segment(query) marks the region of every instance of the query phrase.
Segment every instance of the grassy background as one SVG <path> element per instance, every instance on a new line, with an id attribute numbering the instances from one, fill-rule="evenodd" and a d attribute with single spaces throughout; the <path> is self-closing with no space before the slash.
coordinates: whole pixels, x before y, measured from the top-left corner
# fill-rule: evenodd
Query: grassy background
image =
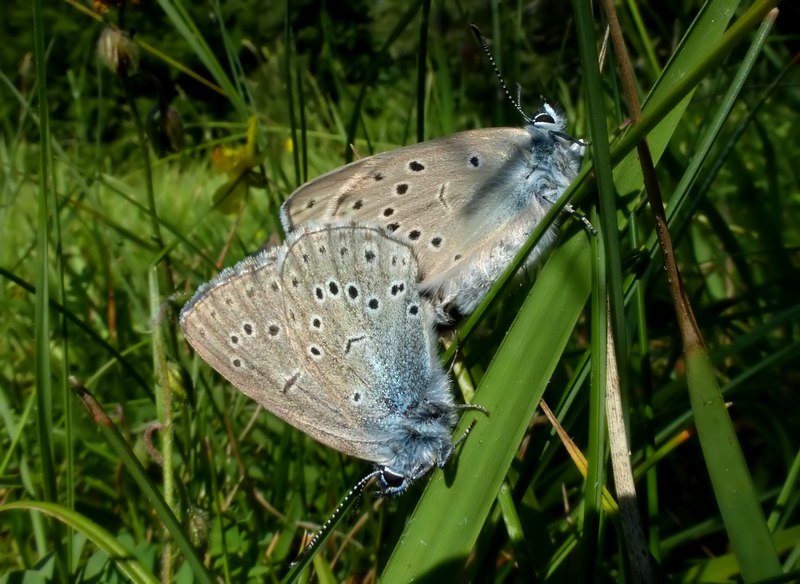
<path id="1" fill-rule="evenodd" d="M 607 467 L 602 391 L 604 282 L 619 270 L 626 342 L 619 350 L 632 458 L 647 547 L 658 577 L 716 582 L 777 576 L 775 556 L 789 581 L 798 571 L 798 376 L 798 208 L 797 73 L 789 67 L 797 47 L 796 8 L 788 4 L 763 46 L 746 6 L 723 2 L 640 9 L 630 2 L 619 14 L 644 108 L 685 288 L 702 334 L 749 472 L 728 477 L 713 464 L 728 455 L 731 440 L 692 399 L 710 387 L 690 376 L 663 272 L 632 140 L 622 136 L 629 114 L 620 91 L 620 71 L 610 56 L 594 81 L 584 47 L 601 45 L 606 20 L 598 9 L 588 30 L 578 17 L 583 3 L 316 3 L 264 6 L 241 2 L 180 4 L 165 0 L 107 11 L 107 22 L 132 31 L 141 51 L 138 74 L 116 76 L 96 60 L 97 40 L 104 26 L 78 2 L 6 6 L 0 22 L 6 48 L 0 55 L 1 185 L 0 198 L 0 571 L 5 582 L 25 575 L 62 581 L 281 580 L 306 528 L 312 529 L 369 467 L 316 444 L 246 400 L 194 357 L 176 330 L 175 311 L 188 294 L 219 270 L 281 236 L 277 206 L 298 184 L 348 160 L 353 142 L 361 155 L 474 127 L 522 123 L 502 94 L 467 25 L 474 21 L 490 37 L 498 64 L 510 84 L 521 83 L 525 109 L 535 109 L 539 93 L 560 103 L 569 116 L 571 134 L 590 137 L 595 164 L 611 140 L 610 161 L 596 168 L 599 185 L 613 168 L 615 216 L 603 211 L 600 238 L 591 240 L 569 221 L 559 246 L 538 276 L 506 287 L 461 344 L 459 386 L 489 408 L 453 464 L 396 501 L 366 499 L 352 526 L 343 522 L 313 566 L 320 581 L 467 578 L 476 581 L 619 579 L 632 577 L 618 515 L 594 497 L 600 484 L 615 492 Z M 159 102 L 180 112 L 185 127 L 179 151 L 156 157 L 160 133 L 145 120 Z M 764 511 L 761 525 L 738 521 L 718 484 L 744 485 Z M 590 463 L 589 482 L 535 407 L 542 396 Z M 746 559 L 736 545 L 761 529 L 773 535 L 775 553 Z M 71 374 L 95 396 L 118 432 L 89 414 L 67 381 Z M 578 205 L 589 214 L 598 195 L 588 171 L 576 190 Z M 619 226 L 619 257 L 604 253 L 610 222 Z M 730 23 L 741 24 L 725 46 L 718 41 Z"/>

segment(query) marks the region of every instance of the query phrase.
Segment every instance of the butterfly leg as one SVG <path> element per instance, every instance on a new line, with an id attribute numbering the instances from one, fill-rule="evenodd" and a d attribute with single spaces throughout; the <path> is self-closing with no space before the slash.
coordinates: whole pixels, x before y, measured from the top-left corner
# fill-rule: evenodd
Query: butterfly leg
<path id="1" fill-rule="evenodd" d="M 567 203 L 564 208 L 566 212 L 570 214 L 578 220 L 582 222 L 585 227 L 590 233 L 591 235 L 596 236 L 597 234 L 597 230 L 588 219 L 585 215 L 576 209 L 569 203 Z"/>

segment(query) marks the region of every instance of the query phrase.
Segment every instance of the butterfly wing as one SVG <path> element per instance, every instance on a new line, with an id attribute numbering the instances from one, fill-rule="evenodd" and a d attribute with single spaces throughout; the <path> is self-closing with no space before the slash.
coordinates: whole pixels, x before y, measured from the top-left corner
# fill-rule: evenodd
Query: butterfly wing
<path id="1" fill-rule="evenodd" d="M 523 129 L 495 128 L 468 131 L 390 151 L 359 160 L 323 175 L 298 188 L 282 206 L 282 221 L 287 232 L 298 226 L 314 221 L 328 222 L 345 219 L 381 225 L 413 247 L 419 258 L 423 277 L 434 271 L 438 272 L 455 260 L 458 251 L 480 241 L 481 233 L 477 228 L 488 226 L 492 217 L 479 213 L 482 209 L 502 205 L 502 197 L 483 196 L 497 200 L 481 201 L 479 196 L 520 153 L 514 143 L 516 135 L 525 140 L 527 134 Z"/>
<path id="2" fill-rule="evenodd" d="M 200 356 L 239 390 L 282 419 L 321 442 L 350 454 L 370 459 L 366 452 L 343 448 L 342 437 L 357 429 L 358 420 L 340 416 L 326 399 L 327 387 L 322 386 L 314 375 L 305 368 L 304 360 L 296 354 L 290 337 L 292 332 L 285 318 L 283 282 L 279 272 L 285 251 L 281 250 L 259 253 L 222 272 L 210 282 L 202 286 L 181 312 L 179 322 L 185 337 Z"/>
<path id="3" fill-rule="evenodd" d="M 380 229 L 346 224 L 304 228 L 288 237 L 286 259 L 282 267 L 282 278 L 286 292 L 285 319 L 289 325 L 296 355 L 305 360 L 305 368 L 326 389 L 325 398 L 341 419 L 356 421 L 333 447 L 382 463 L 390 456 L 382 453 L 396 431 L 398 422 L 421 402 L 431 387 L 447 387 L 444 371 L 434 354 L 433 320 L 429 308 L 422 303 L 416 288 L 418 265 L 409 246 L 389 238 Z"/>
<path id="4" fill-rule="evenodd" d="M 399 425 L 425 398 L 452 404 L 445 373 L 434 354 L 433 318 L 428 306 L 422 303 L 415 286 L 419 267 L 409 247 L 384 235 L 379 229 L 348 225 L 300 229 L 289 236 L 285 247 L 248 258 L 201 287 L 181 312 L 179 321 L 185 336 L 199 355 L 241 391 L 284 420 L 323 443 L 345 453 L 383 464 L 393 460 Z"/>
<path id="5" fill-rule="evenodd" d="M 445 304 L 464 291 L 464 286 L 477 286 L 474 296 L 461 311 L 469 312 L 507 262 L 566 186 L 550 184 L 551 168 L 540 169 L 539 160 L 552 154 L 556 144 L 549 133 L 530 127 L 526 128 L 492 128 L 467 131 L 365 158 L 323 175 L 296 190 L 283 205 L 280 217 L 287 232 L 310 221 L 327 222 L 348 219 L 382 226 L 412 246 L 419 260 L 421 287 L 424 291 L 438 290 L 438 301 Z"/>

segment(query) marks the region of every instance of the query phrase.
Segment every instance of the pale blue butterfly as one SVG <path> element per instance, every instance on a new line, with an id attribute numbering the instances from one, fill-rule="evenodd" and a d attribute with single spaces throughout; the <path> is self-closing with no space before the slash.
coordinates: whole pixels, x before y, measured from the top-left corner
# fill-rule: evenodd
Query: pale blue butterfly
<path id="1" fill-rule="evenodd" d="M 291 233 L 283 246 L 247 258 L 200 287 L 180 313 L 179 322 L 185 336 L 199 355 L 238 389 L 282 419 L 322 443 L 375 464 L 377 469 L 358 484 L 360 489 L 374 475 L 381 495 L 397 495 L 432 469 L 446 464 L 453 452 L 452 432 L 458 419 L 449 380 L 437 356 L 433 309 L 417 292 L 418 263 L 410 247 L 376 229 L 349 224 L 307 226 Z"/>
<path id="2" fill-rule="evenodd" d="M 532 117 L 525 116 L 516 100 L 510 97 L 501 78 L 503 89 L 526 120 L 525 128 L 494 128 L 470 130 L 364 158 L 327 173 L 301 186 L 290 195 L 281 208 L 281 221 L 288 234 L 304 224 L 347 220 L 379 226 L 413 248 L 420 266 L 419 290 L 433 302 L 439 322 L 448 322 L 454 312 L 465 316 L 473 311 L 537 225 L 578 174 L 587 143 L 565 134 L 567 120 L 561 112 L 545 101 L 541 111 Z M 529 256 L 526 266 L 532 265 L 556 241 L 557 227 L 552 225 Z"/>

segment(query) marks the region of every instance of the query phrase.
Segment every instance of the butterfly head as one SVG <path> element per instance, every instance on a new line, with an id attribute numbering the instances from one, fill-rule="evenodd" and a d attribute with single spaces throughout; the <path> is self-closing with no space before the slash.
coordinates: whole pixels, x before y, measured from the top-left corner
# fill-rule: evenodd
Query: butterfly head
<path id="1" fill-rule="evenodd" d="M 590 144 L 587 141 L 573 137 L 566 132 L 567 122 L 566 115 L 558 108 L 543 100 L 542 109 L 532 117 L 526 116 L 528 130 L 534 140 L 545 140 L 555 146 L 555 151 L 559 152 L 564 162 L 561 166 L 567 165 L 571 169 L 569 173 L 569 180 L 573 179 L 577 175 L 586 147 Z"/>
<path id="2" fill-rule="evenodd" d="M 536 114 L 531 118 L 528 118 L 528 122 L 537 129 L 544 131 L 554 132 L 558 134 L 562 134 L 567 124 L 566 116 L 558 109 L 544 101 L 541 111 Z"/>
<path id="3" fill-rule="evenodd" d="M 433 394 L 410 409 L 388 435 L 381 455 L 376 457 L 378 474 L 377 484 L 379 495 L 391 497 L 402 494 L 414 482 L 424 476 L 435 467 L 443 467 L 450 459 L 453 453 L 452 432 L 457 420 L 456 408 L 448 394 L 442 399 L 435 399 L 437 395 Z M 444 377 L 437 390 L 441 391 L 448 386 Z"/>
<path id="4" fill-rule="evenodd" d="M 386 466 L 378 467 L 378 477 L 377 484 L 379 496 L 386 497 L 393 497 L 401 494 L 407 490 L 412 480 L 404 474 Z"/>
<path id="5" fill-rule="evenodd" d="M 432 453 L 433 455 L 430 459 L 426 458 L 421 462 L 413 466 L 399 466 L 391 467 L 387 465 L 379 467 L 377 484 L 379 497 L 394 497 L 400 495 L 406 491 L 412 483 L 426 475 L 434 466 L 443 467 L 452 456 L 454 446 L 450 443 L 448 435 L 447 441 L 438 445 L 438 452 Z"/>

